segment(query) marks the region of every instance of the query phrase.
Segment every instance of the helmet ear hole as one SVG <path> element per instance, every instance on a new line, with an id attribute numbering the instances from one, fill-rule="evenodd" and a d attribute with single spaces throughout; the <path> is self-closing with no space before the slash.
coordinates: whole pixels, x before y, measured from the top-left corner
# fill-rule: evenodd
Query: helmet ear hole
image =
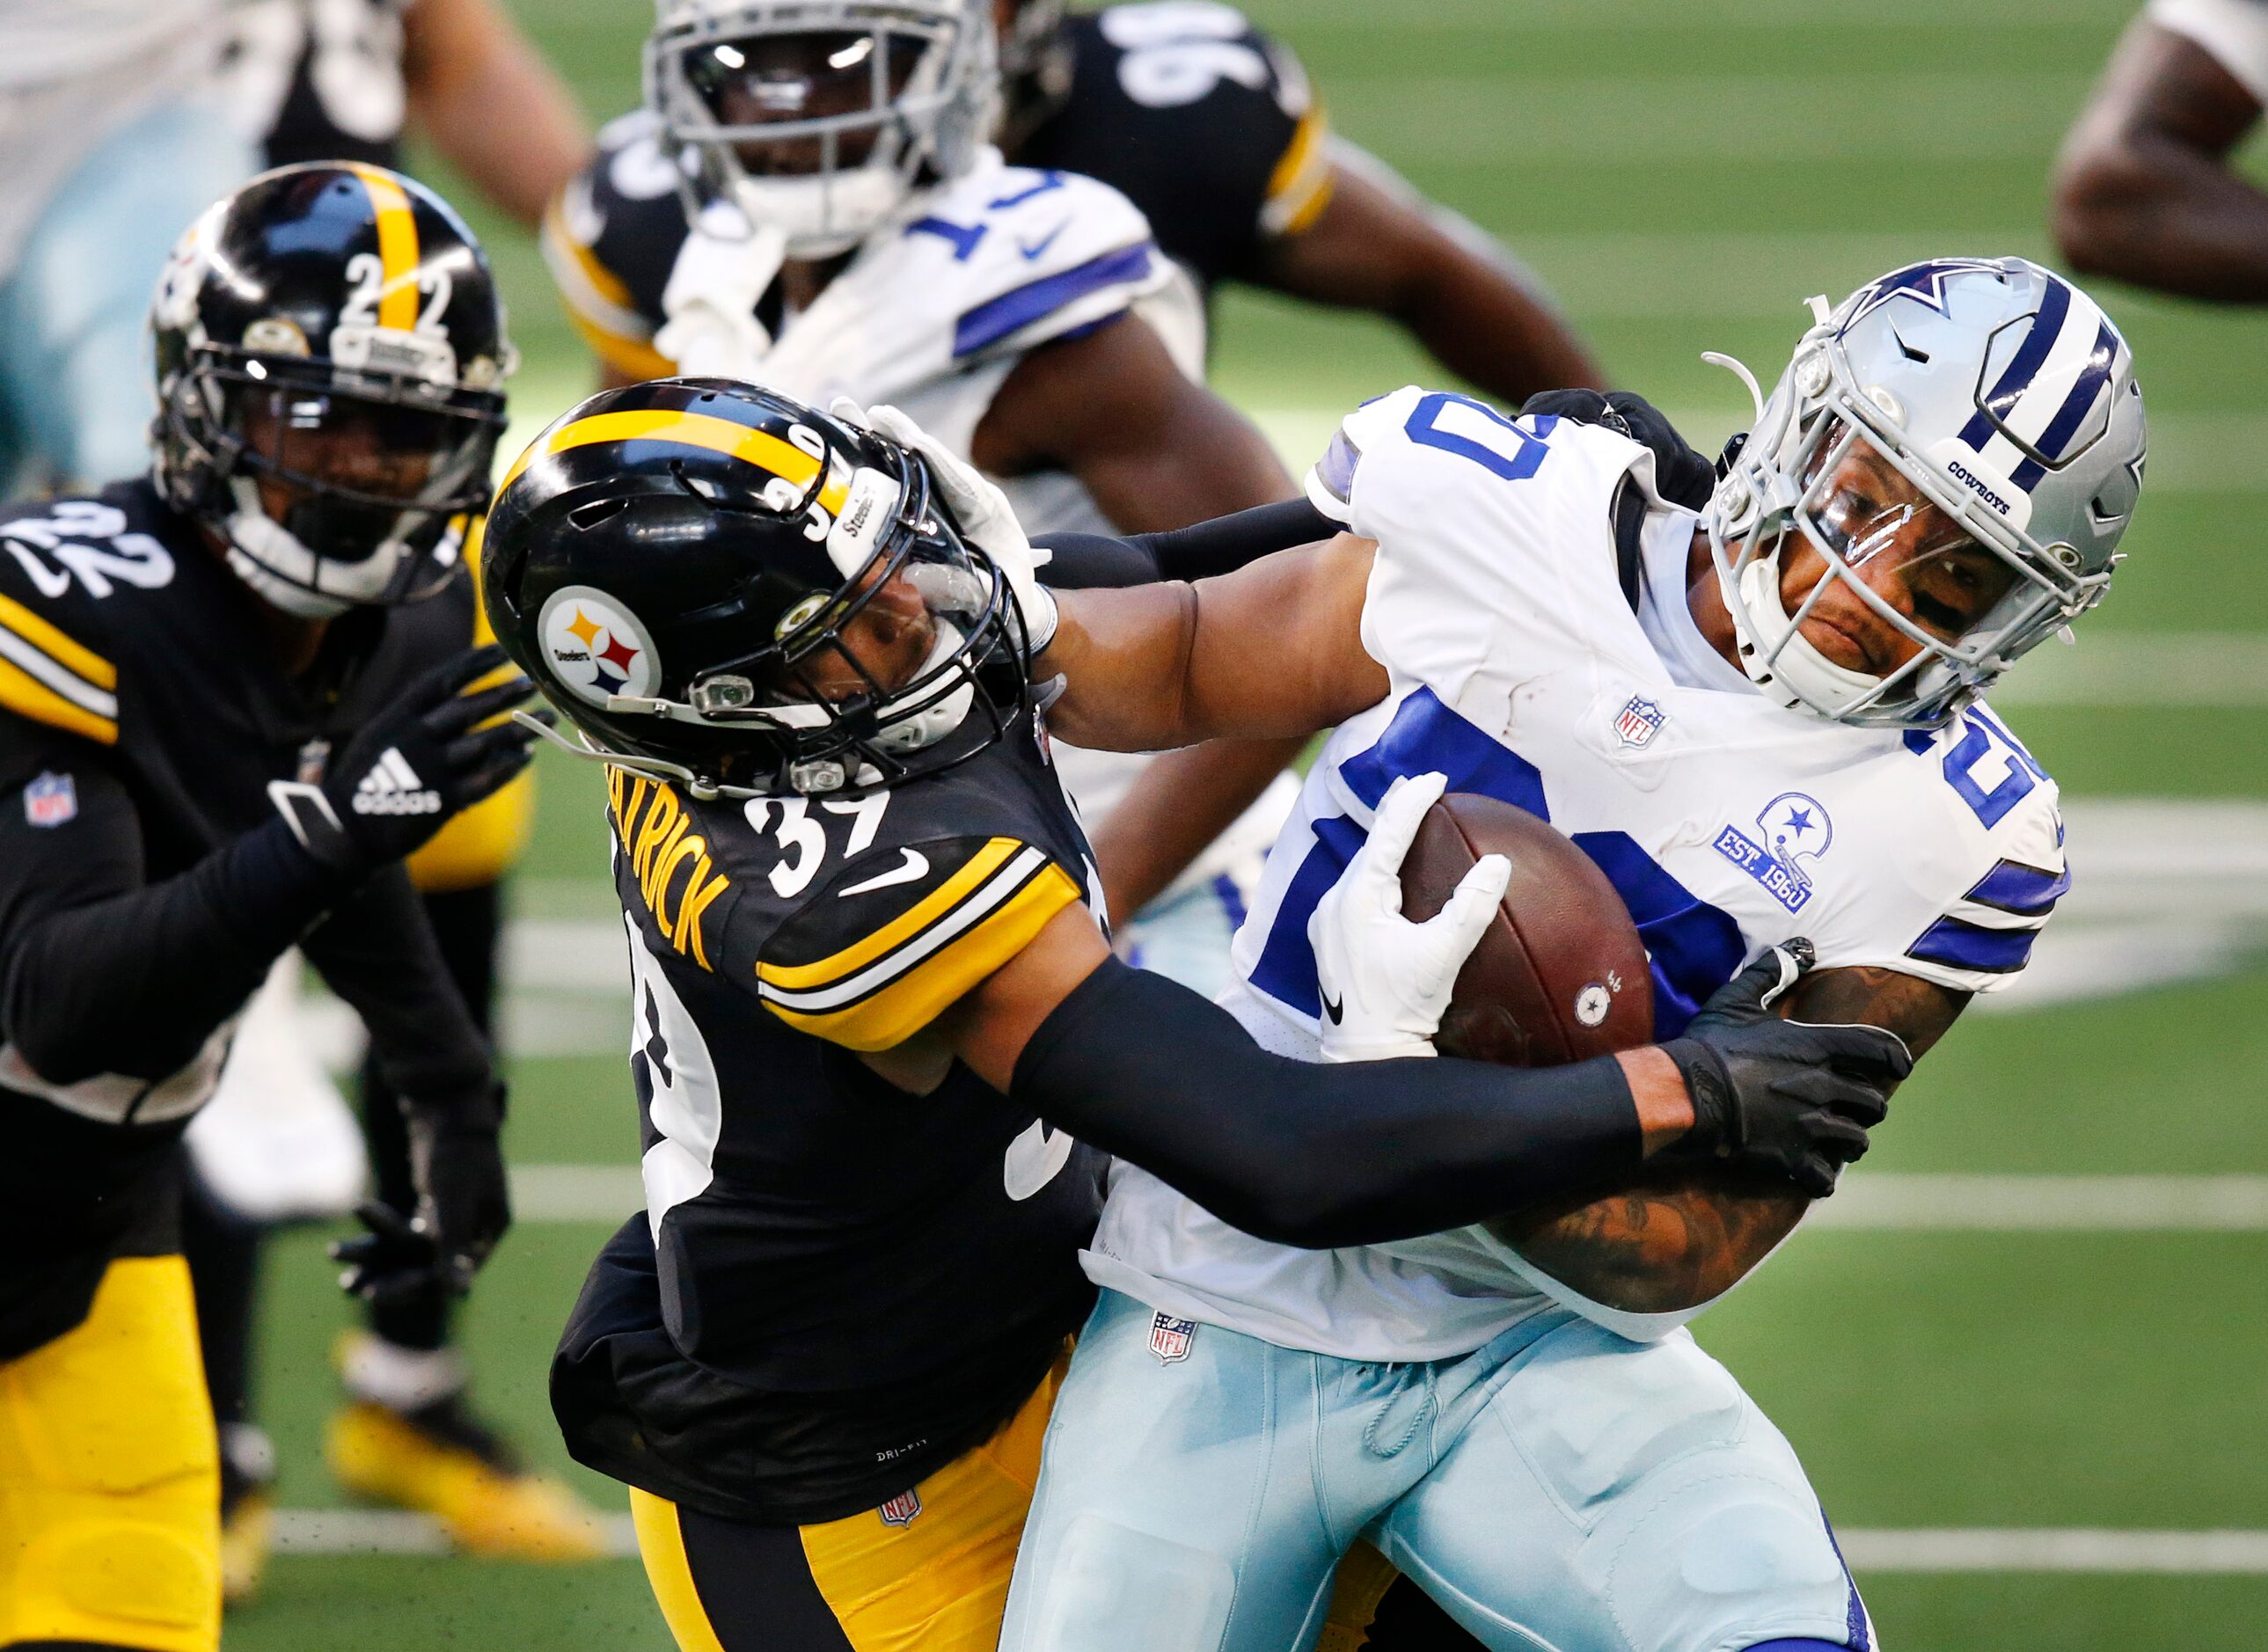
<path id="1" fill-rule="evenodd" d="M 568 513 L 568 522 L 577 531 L 591 531 L 618 514 L 628 507 L 629 500 L 622 496 L 613 496 L 592 502 L 578 507 Z"/>

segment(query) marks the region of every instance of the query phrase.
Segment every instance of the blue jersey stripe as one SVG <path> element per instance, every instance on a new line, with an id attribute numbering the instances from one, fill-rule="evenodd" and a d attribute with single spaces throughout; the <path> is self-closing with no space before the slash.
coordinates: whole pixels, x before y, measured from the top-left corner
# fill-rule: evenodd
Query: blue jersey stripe
<path id="1" fill-rule="evenodd" d="M 1908 958 L 1980 973 L 2011 973 L 2024 968 L 2038 931 L 2033 929 L 1992 929 L 1953 917 L 1942 917 L 1906 950 Z"/>
<path id="2" fill-rule="evenodd" d="M 954 356 L 966 356 L 1001 341 L 1082 297 L 1117 284 L 1139 281 L 1151 273 L 1152 253 L 1152 245 L 1146 242 L 1099 256 L 1073 268 L 1041 278 L 983 303 L 963 314 L 955 324 Z"/>
<path id="3" fill-rule="evenodd" d="M 1958 439 L 1980 454 L 1999 424 L 2003 423 L 2030 385 L 2060 334 L 2067 313 L 2071 290 L 2061 281 L 2051 280 L 2029 334 L 1991 392 L 1961 432 Z"/>
<path id="4" fill-rule="evenodd" d="M 2068 866 L 2059 872 L 2051 872 L 2003 858 L 1964 897 L 1968 901 L 2025 916 L 2044 916 L 2072 885 L 2073 878 Z"/>

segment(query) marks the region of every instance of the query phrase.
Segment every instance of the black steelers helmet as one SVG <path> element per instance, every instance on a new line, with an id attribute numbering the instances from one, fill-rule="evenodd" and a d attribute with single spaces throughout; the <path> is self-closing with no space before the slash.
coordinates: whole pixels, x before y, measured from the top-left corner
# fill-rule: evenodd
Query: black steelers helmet
<path id="1" fill-rule="evenodd" d="M 375 165 L 321 162 L 269 171 L 208 209 L 176 244 L 151 312 L 159 415 L 154 432 L 156 480 L 170 503 L 223 539 L 231 567 L 271 604 L 306 617 L 331 616 L 354 605 L 401 603 L 431 594 L 446 581 L 463 540 L 464 518 L 485 504 L 495 445 L 505 421 L 502 385 L 515 362 L 488 260 L 468 228 L 442 200 L 415 181 Z"/>
<path id="2" fill-rule="evenodd" d="M 961 762 L 999 739 L 1030 701 L 1020 622 L 1005 579 L 961 537 L 920 459 L 895 444 L 767 391 L 732 381 L 679 378 L 600 393 L 558 419 L 518 459 L 499 490 L 484 530 L 482 585 L 493 630 L 514 659 L 583 735 L 591 753 L 628 767 L 681 780 L 700 796 L 857 791 L 888 786 Z"/>

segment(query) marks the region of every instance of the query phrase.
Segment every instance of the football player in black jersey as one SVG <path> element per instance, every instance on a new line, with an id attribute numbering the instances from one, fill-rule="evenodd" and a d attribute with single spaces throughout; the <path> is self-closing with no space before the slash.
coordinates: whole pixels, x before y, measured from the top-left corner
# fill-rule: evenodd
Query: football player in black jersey
<path id="1" fill-rule="evenodd" d="M 228 8 L 221 86 L 233 114 L 264 146 L 267 165 L 345 160 L 400 169 L 407 130 L 423 136 L 491 203 L 532 230 L 546 202 L 587 158 L 590 138 L 571 94 L 497 0 L 240 0 Z M 562 1482 L 530 1472 L 505 1439 L 469 1409 L 466 1359 L 451 1337 L 450 1302 L 434 1296 L 369 1305 L 365 1328 L 342 1338 L 336 1353 L 349 1396 L 326 1426 L 326 1454 L 338 1483 L 358 1498 L 431 1511 L 465 1552 L 556 1559 L 598 1553 L 597 1524 Z M 273 1449 L 250 1413 L 259 1254 L 268 1230 L 201 1177 L 194 1179 L 184 1221 L 208 1374 L 222 1431 L 225 1576 L 232 1602 L 250 1597 L 267 1556 Z M 485 1035 L 492 1033 L 505 881 L 534 828 L 534 774 L 456 818 L 409 863 L 451 972 Z M 284 982 L 267 989 L 281 1012 L 249 1017 L 239 1046 L 250 1058 L 190 1138 L 193 1167 L 211 1164 L 229 1182 L 276 1178 L 274 1153 L 260 1133 L 281 1110 L 272 1090 L 239 1108 L 236 1093 L 313 1065 L 298 1049 L 260 1061 L 269 1046 L 306 1039 Z M 408 1172 L 406 1145 L 384 1073 L 366 1061 L 360 1076 L 367 1145 L 382 1193 L 398 1190 Z M 470 577 L 452 580 L 418 624 L 481 644 L 490 642 Z"/>
<path id="2" fill-rule="evenodd" d="M 1057 612 L 1025 552 L 998 563 L 970 544 L 1024 545 L 968 472 L 887 408 L 863 427 L 732 381 L 673 379 L 600 393 L 562 417 L 513 465 L 488 524 L 483 595 L 498 637 L 609 767 L 614 869 L 634 974 L 633 1058 L 648 1208 L 614 1236 L 592 1272 L 552 1369 L 553 1406 L 578 1458 L 625 1480 L 654 1592 L 681 1648 L 801 1652 L 880 1644 L 978 1652 L 993 1645 L 1064 1342 L 1090 1303 L 1076 1255 L 1093 1229 L 1107 1152 L 1142 1164 L 1246 1230 L 1312 1246 L 1433 1231 L 1668 1154 L 1819 1180 L 1859 1149 L 1902 1056 L 1886 1034 L 1727 1017 L 1677 1045 L 1540 1072 L 1443 1060 L 1316 1066 L 1264 1054 L 1233 1019 L 1186 988 L 1111 958 L 1084 838 L 1051 767 L 1034 658 Z M 1306 535 L 1320 515 L 1296 501 L 1182 534 L 1106 547 L 1136 558 L 1249 553 L 1254 534 Z M 1079 628 L 1083 658 L 1108 650 L 1108 609 Z M 1456 902 L 1465 947 L 1494 905 Z"/>
<path id="3" fill-rule="evenodd" d="M 0 520 L 0 1645 L 202 1652 L 217 1645 L 220 1595 L 216 1444 L 176 1226 L 181 1134 L 225 1061 L 234 1019 L 278 956 L 295 943 L 363 1020 L 402 1109 L 412 1173 L 400 1205 L 367 1207 L 373 1235 L 342 1248 L 352 1289 L 379 1298 L 464 1287 L 509 1221 L 498 1138 L 503 1090 L 401 864 L 450 819 L 505 785 L 527 763 L 526 728 L 492 722 L 528 692 L 516 679 L 464 693 L 503 661 L 420 628 L 416 606 L 453 576 L 468 516 L 484 506 L 512 354 L 485 256 L 460 220 L 423 188 L 378 167 L 295 166 L 263 175 L 208 210 L 179 243 L 152 313 L 159 410 L 151 474 L 88 496 L 17 508 Z"/>

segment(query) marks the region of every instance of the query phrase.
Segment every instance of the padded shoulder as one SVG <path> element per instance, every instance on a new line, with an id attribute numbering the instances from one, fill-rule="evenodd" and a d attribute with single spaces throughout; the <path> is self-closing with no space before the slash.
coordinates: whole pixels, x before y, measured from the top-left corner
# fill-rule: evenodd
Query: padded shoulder
<path id="1" fill-rule="evenodd" d="M 138 603 L 173 583 L 177 567 L 174 553 L 160 536 L 156 500 L 144 483 L 115 486 L 98 497 L 68 498 L 19 504 L 0 514 L 0 709 L 109 746 L 117 744 L 121 645 L 134 624 Z"/>
<path id="2" fill-rule="evenodd" d="M 545 217 L 541 240 L 546 262 L 570 318 L 594 352 L 621 371 L 640 378 L 667 375 L 672 364 L 651 347 L 653 334 L 666 319 L 662 296 L 689 231 L 678 187 L 678 162 L 661 150 L 659 121 L 646 111 L 619 117 L 602 130 L 595 155 L 553 202 Z"/>
<path id="3" fill-rule="evenodd" d="M 851 857 L 776 927 L 755 964 L 760 999 L 788 1024 L 853 1049 L 879 1050 L 902 1043 L 1020 951 L 1057 913 L 1080 898 L 1077 878 L 1044 849 L 1012 836 L 924 838 Z"/>

